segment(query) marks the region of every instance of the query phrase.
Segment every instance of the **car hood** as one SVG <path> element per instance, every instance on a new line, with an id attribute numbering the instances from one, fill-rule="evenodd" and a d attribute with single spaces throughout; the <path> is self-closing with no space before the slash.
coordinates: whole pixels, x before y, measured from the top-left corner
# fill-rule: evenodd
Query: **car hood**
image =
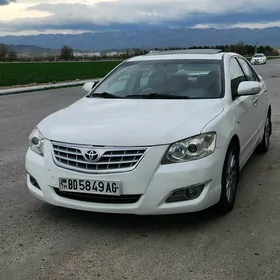
<path id="1" fill-rule="evenodd" d="M 45 138 L 56 141 L 77 144 L 99 145 L 112 146 L 145 146 L 152 145 L 169 144 L 188 137 L 199 134 L 205 125 L 223 111 L 222 101 L 220 99 L 190 100 L 162 100 L 132 99 L 114 99 L 92 98 L 83 98 L 70 106 L 47 117 L 37 126 Z"/>

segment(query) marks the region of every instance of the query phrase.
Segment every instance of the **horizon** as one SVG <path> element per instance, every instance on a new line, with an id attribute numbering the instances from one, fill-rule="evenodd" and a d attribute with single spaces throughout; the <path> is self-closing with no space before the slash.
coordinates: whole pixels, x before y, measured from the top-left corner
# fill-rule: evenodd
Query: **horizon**
<path id="1" fill-rule="evenodd" d="M 92 33 L 108 31 L 126 31 L 156 27 L 169 28 L 182 28 L 205 29 L 209 28 L 220 29 L 240 28 L 261 29 L 276 27 L 280 27 L 280 1 L 268 0 L 265 3 L 259 0 L 237 0 L 232 3 L 219 0 L 202 0 L 198 3 L 193 0 L 174 0 L 172 3 L 167 0 L 83 0 L 79 1 L 73 0 L 24 0 L 20 1 L 12 0 L 0 0 L 0 36 L 23 36 L 43 34 L 75 34 Z"/>
<path id="2" fill-rule="evenodd" d="M 1 31 L 0 34 L 0 38 L 11 37 L 34 37 L 42 35 L 74 35 L 72 36 L 79 35 L 87 34 L 108 33 L 113 33 L 123 31 L 133 31 L 133 29 L 129 29 L 127 30 L 109 30 L 91 31 L 87 31 L 78 33 L 66 33 L 62 32 L 62 33 L 57 32 L 51 33 L 44 33 L 44 32 L 36 34 L 27 34 L 23 35 L 21 34 L 17 34 L 1 35 Z M 231 30 L 229 29 L 235 30 L 239 30 L 237 29 L 244 30 L 266 30 L 273 29 L 277 28 L 280 29 L 280 26 L 274 26 L 261 28 L 243 27 L 233 27 L 223 28 L 207 27 L 203 28 L 191 27 L 167 27 L 155 26 L 153 27 L 149 27 L 150 31 L 152 28 L 156 29 L 160 28 L 173 29 L 187 29 L 198 30 L 202 29 L 217 30 Z M 137 28 L 137 30 L 141 30 L 140 28 Z M 148 30 L 143 28 L 142 30 L 146 30 Z"/>

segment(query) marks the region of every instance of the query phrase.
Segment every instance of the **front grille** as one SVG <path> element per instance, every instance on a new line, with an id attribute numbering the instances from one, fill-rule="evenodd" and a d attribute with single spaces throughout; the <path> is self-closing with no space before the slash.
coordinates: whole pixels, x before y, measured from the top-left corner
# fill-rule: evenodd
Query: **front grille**
<path id="1" fill-rule="evenodd" d="M 54 188 L 56 194 L 62 197 L 66 198 L 80 201 L 96 203 L 115 204 L 132 204 L 138 202 L 141 196 L 142 195 L 127 195 L 115 196 L 107 195 L 91 194 L 77 193 L 67 192 L 63 192 L 56 188 Z"/>
<path id="2" fill-rule="evenodd" d="M 53 143 L 53 153 L 56 164 L 61 167 L 68 169 L 93 173 L 97 172 L 129 171 L 135 168 L 146 152 L 147 148 L 107 148 L 101 148 L 72 146 L 64 144 Z M 85 153 L 88 151 L 94 151 L 99 154 L 99 158 L 95 161 L 91 161 L 85 158 Z"/>

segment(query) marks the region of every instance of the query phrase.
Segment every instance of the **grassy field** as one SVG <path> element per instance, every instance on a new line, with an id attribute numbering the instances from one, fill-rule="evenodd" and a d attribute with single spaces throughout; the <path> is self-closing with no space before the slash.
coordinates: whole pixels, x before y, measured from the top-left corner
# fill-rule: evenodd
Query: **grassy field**
<path id="1" fill-rule="evenodd" d="M 67 81 L 79 79 L 81 80 L 86 79 L 90 79 L 102 77 L 108 73 L 112 69 L 120 63 L 120 61 L 104 61 L 102 62 L 69 62 L 65 63 L 61 62 L 51 63 L 0 63 L 0 87 L 9 86 L 19 85 L 23 85 L 35 83 L 45 83 L 52 82 Z"/>
<path id="2" fill-rule="evenodd" d="M 81 80 L 99 78 L 104 76 L 112 69 L 122 61 L 102 61 L 100 62 L 65 62 L 43 63 L 0 63 L 0 87 L 7 87 L 11 86 L 47 83 L 76 80 L 77 79 Z M 277 57 L 268 57 L 268 59 L 279 58 Z M 249 61 L 252 57 L 247 58 Z"/>

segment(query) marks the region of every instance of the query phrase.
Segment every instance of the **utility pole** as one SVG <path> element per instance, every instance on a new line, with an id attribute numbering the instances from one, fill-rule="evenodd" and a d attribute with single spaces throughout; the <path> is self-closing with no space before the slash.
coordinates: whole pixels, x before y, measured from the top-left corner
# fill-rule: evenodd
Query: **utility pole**
<path id="1" fill-rule="evenodd" d="M 258 42 L 256 42 L 255 49 L 255 55 L 257 53 L 258 49 Z"/>

